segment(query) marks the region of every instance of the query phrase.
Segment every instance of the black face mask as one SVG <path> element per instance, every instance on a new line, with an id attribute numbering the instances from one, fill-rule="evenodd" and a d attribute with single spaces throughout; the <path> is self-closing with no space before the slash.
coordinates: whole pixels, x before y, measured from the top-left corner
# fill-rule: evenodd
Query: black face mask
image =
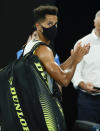
<path id="1" fill-rule="evenodd" d="M 46 38 L 47 40 L 51 40 L 50 41 L 55 39 L 56 37 L 57 29 L 56 25 L 51 26 L 53 27 L 47 28 L 46 28 L 42 26 L 43 30 L 43 34 Z"/>

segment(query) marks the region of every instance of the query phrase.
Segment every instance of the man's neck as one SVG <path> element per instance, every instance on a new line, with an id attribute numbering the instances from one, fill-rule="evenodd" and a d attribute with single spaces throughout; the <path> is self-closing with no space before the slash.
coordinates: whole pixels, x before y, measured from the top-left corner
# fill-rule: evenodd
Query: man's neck
<path id="1" fill-rule="evenodd" d="M 43 36 L 42 32 L 38 31 L 37 31 L 39 38 L 39 40 L 43 42 L 48 45 L 50 44 L 50 40 L 48 40 Z"/>
<path id="2" fill-rule="evenodd" d="M 95 34 L 97 37 L 100 37 L 100 36 L 97 32 L 95 28 L 94 30 Z"/>

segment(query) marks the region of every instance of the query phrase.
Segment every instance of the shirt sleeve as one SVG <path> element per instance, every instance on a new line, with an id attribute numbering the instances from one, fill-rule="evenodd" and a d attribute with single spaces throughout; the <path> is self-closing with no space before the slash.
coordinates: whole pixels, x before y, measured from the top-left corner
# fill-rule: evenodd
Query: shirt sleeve
<path id="1" fill-rule="evenodd" d="M 82 70 L 84 66 L 84 63 L 83 58 L 77 66 L 73 77 L 72 80 L 71 80 L 75 89 L 78 89 L 78 86 L 81 81 L 85 82 L 84 81 L 84 80 L 82 76 Z M 76 47 L 77 43 L 78 43 L 82 40 L 80 40 L 75 44 L 74 49 Z"/>
<path id="2" fill-rule="evenodd" d="M 73 77 L 72 80 L 73 85 L 75 88 L 76 89 L 77 89 L 80 82 L 85 80 L 83 79 L 82 74 L 82 70 L 84 63 L 82 60 L 77 66 Z"/>

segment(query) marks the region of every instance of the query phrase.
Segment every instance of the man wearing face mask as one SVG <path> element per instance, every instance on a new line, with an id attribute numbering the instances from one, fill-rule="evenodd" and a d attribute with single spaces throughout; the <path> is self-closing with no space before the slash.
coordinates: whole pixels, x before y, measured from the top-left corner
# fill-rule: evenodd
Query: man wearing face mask
<path id="1" fill-rule="evenodd" d="M 80 62 L 84 55 L 88 53 L 90 47 L 88 43 L 86 46 L 81 47 L 81 43 L 79 43 L 76 47 L 76 49 L 71 50 L 71 56 L 63 63 L 59 66 L 55 61 L 54 58 L 54 54 L 50 45 L 53 40 L 55 39 L 57 30 L 57 24 L 58 20 L 57 15 L 58 10 L 56 6 L 44 5 L 46 6 L 40 6 L 35 9 L 34 10 L 34 20 L 36 28 L 36 32 L 38 36 L 37 40 L 30 40 L 26 46 L 25 46 L 22 59 L 16 61 L 13 66 L 13 71 L 9 80 L 7 78 L 7 82 L 5 82 L 5 78 L 6 76 L 1 78 L 0 80 L 1 84 L 4 84 L 4 92 L 1 87 L 0 90 L 1 93 L 0 98 L 0 110 L 1 115 L 2 131 L 66 131 L 66 126 L 62 107 L 62 103 L 61 95 L 59 87 L 55 84 L 55 86 L 53 85 L 53 81 L 56 81 L 60 86 L 65 87 L 69 84 L 72 78 L 76 68 L 77 64 Z M 10 72 L 8 69 L 8 73 Z"/>
<path id="2" fill-rule="evenodd" d="M 85 46 L 81 47 L 81 43 L 79 43 L 75 50 L 71 50 L 71 55 L 60 67 L 54 60 L 54 54 L 52 51 L 52 47 L 50 44 L 51 42 L 55 40 L 56 35 L 57 31 L 57 25 L 58 21 L 57 14 L 58 10 L 57 7 L 53 6 L 41 6 L 35 9 L 34 10 L 34 20 L 38 37 L 38 41 L 34 41 L 31 40 L 26 46 L 24 50 L 24 54 L 22 55 L 26 55 L 32 48 L 37 42 L 41 42 L 46 44 L 45 45 L 41 45 L 36 49 L 34 54 L 38 57 L 43 67 L 44 73 L 46 74 L 48 82 L 48 88 L 52 95 L 54 95 L 53 82 L 54 79 L 60 86 L 65 87 L 69 84 L 72 78 L 77 65 L 80 62 L 84 55 L 88 53 L 89 49 L 89 44 L 88 44 Z M 55 125 L 55 130 L 51 125 L 52 131 L 62 131 L 66 130 L 64 124 L 64 120 L 63 116 L 62 116 L 60 125 Z M 48 129 L 50 128 L 48 122 L 48 121 L 46 118 L 44 108 L 43 110 L 44 118 Z M 47 116 L 50 117 L 50 113 L 48 111 Z M 60 105 L 60 110 L 62 110 L 61 106 Z M 58 120 L 56 121 L 59 121 L 59 117 Z M 45 94 L 42 95 L 45 96 Z M 41 106 L 43 106 L 42 103 Z M 49 107 L 52 108 L 54 107 Z"/>

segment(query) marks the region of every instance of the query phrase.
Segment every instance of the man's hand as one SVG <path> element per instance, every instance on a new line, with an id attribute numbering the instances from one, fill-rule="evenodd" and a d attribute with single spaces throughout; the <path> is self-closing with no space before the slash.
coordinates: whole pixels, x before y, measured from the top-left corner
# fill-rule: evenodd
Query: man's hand
<path id="1" fill-rule="evenodd" d="M 92 93 L 100 93 L 100 90 L 92 88 L 95 86 L 93 84 L 88 82 L 89 83 L 80 82 L 79 87 L 84 90 L 91 94 Z"/>
<path id="2" fill-rule="evenodd" d="M 87 44 L 82 47 L 81 45 L 83 44 L 80 42 L 79 42 L 76 47 L 76 48 L 71 50 L 71 56 L 73 60 L 74 63 L 78 64 L 82 59 L 84 55 L 86 55 L 89 51 L 90 47 L 90 43 Z"/>

